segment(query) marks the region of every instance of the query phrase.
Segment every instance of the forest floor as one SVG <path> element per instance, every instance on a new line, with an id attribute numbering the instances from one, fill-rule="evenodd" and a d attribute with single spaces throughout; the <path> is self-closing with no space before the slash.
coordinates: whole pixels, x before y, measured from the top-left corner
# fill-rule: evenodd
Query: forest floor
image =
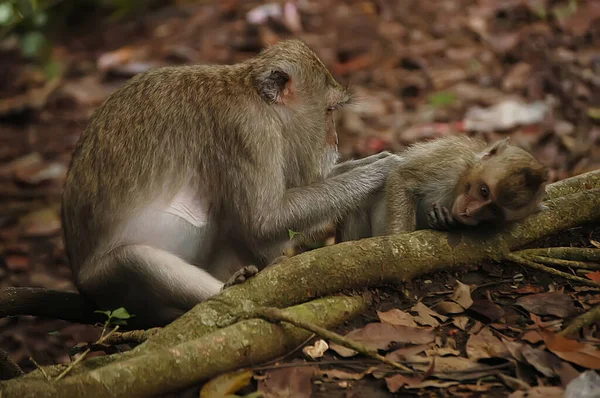
<path id="1" fill-rule="evenodd" d="M 74 291 L 61 237 L 60 196 L 70 156 L 90 114 L 114 89 L 136 73 L 162 65 L 239 62 L 278 40 L 295 36 L 307 41 L 341 82 L 355 88 L 361 102 L 339 112 L 337 124 L 342 158 L 361 157 L 384 150 L 400 151 L 412 142 L 466 131 L 492 141 L 508 136 L 551 168 L 553 181 L 600 168 L 600 1 L 508 0 L 410 0 L 401 2 L 319 0 L 268 4 L 259 1 L 213 0 L 163 8 L 118 22 L 90 17 L 55 40 L 54 56 L 63 71 L 50 81 L 36 66 L 23 60 L 8 40 L 0 50 L 0 286 L 33 286 Z M 560 330 L 570 318 L 600 303 L 600 289 L 579 286 L 508 264 L 490 264 L 456 274 L 444 273 L 414 281 L 408 291 L 397 285 L 374 289 L 376 304 L 371 311 L 338 329 L 366 341 L 403 358 L 436 357 L 436 371 L 446 371 L 445 376 L 424 380 L 400 374 L 391 377 L 378 375 L 371 360 L 330 349 L 319 359 L 307 361 L 301 349 L 269 366 L 257 366 L 256 376 L 248 391 L 259 389 L 269 396 L 377 397 L 398 394 L 420 396 L 527 396 L 561 396 L 564 387 L 586 368 L 600 368 L 600 358 L 596 346 L 600 340 L 596 327 L 584 331 L 586 360 L 544 340 L 540 329 Z M 40 365 L 72 361 L 72 348 L 78 344 L 96 341 L 101 331 L 96 327 L 31 317 L 0 318 L 0 345 L 26 372 L 36 368 L 29 358 L 33 357 Z M 600 230 L 596 227 L 565 232 L 555 241 L 565 246 L 600 246 Z M 402 337 L 388 325 L 416 327 L 414 336 L 404 330 Z M 486 364 L 478 373 L 463 369 Z M 592 271 L 587 277 L 598 280 L 600 276 Z M 448 303 L 463 304 L 463 312 Z M 417 363 L 415 369 L 428 370 Z"/>

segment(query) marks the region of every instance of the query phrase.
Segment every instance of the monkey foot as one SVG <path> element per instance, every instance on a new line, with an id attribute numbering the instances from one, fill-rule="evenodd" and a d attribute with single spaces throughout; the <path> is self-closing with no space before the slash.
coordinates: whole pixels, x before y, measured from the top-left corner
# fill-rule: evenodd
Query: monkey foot
<path id="1" fill-rule="evenodd" d="M 428 221 L 430 228 L 440 230 L 447 230 L 452 228 L 456 223 L 450 212 L 446 207 L 442 207 L 435 203 L 434 203 L 431 210 L 428 214 Z"/>
<path id="2" fill-rule="evenodd" d="M 240 284 L 244 282 L 248 279 L 256 275 L 260 271 L 256 266 L 250 265 L 251 266 L 246 266 L 240 269 L 233 274 L 223 286 L 222 289 L 223 290 L 234 285 Z"/>

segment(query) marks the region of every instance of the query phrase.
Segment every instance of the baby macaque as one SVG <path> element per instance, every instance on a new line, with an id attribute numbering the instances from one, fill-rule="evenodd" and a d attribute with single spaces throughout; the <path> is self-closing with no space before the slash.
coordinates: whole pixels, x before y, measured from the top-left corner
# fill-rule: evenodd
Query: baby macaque
<path id="1" fill-rule="evenodd" d="M 117 90 L 94 112 L 75 150 L 66 180 L 62 206 L 66 250 L 79 290 L 101 308 L 112 309 L 122 306 L 148 326 L 167 323 L 222 289 L 223 283 L 237 270 L 251 264 L 263 267 L 282 254 L 288 240 L 288 229 L 309 235 L 354 210 L 382 186 L 398 158 L 385 153 L 338 165 L 337 139 L 333 112 L 351 100 L 351 93 L 336 81 L 312 50 L 300 40 L 289 40 L 270 47 L 254 58 L 235 65 L 187 66 L 159 68 L 137 75 Z"/>
<path id="2" fill-rule="evenodd" d="M 366 207 L 354 212 L 344 220 L 338 232 L 341 241 L 354 240 L 373 236 L 388 235 L 430 228 L 441 230 L 455 229 L 464 226 L 475 226 L 483 222 L 505 223 L 522 219 L 542 209 L 542 201 L 548 176 L 548 169 L 521 147 L 510 145 L 507 138 L 488 147 L 484 141 L 460 135 L 414 144 L 399 155 L 401 159 L 395 170 L 390 173 L 384 190 L 375 194 Z"/>

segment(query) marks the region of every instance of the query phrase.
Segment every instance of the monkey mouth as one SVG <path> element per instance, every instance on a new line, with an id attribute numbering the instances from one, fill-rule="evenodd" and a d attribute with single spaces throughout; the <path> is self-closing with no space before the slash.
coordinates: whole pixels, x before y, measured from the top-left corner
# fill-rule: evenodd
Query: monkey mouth
<path id="1" fill-rule="evenodd" d="M 456 217 L 459 222 L 466 225 L 475 225 L 477 224 L 477 220 L 466 213 L 458 213 Z"/>

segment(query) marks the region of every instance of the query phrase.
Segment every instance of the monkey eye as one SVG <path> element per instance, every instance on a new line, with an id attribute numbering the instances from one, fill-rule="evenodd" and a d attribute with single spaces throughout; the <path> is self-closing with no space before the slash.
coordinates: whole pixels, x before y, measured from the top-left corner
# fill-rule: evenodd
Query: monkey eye
<path id="1" fill-rule="evenodd" d="M 327 108 L 327 112 L 332 112 L 338 109 L 340 107 L 337 105 L 332 105 Z"/>
<path id="2" fill-rule="evenodd" d="M 486 199 L 488 198 L 490 193 L 489 188 L 487 185 L 484 184 L 480 186 L 480 192 L 483 198 Z"/>

